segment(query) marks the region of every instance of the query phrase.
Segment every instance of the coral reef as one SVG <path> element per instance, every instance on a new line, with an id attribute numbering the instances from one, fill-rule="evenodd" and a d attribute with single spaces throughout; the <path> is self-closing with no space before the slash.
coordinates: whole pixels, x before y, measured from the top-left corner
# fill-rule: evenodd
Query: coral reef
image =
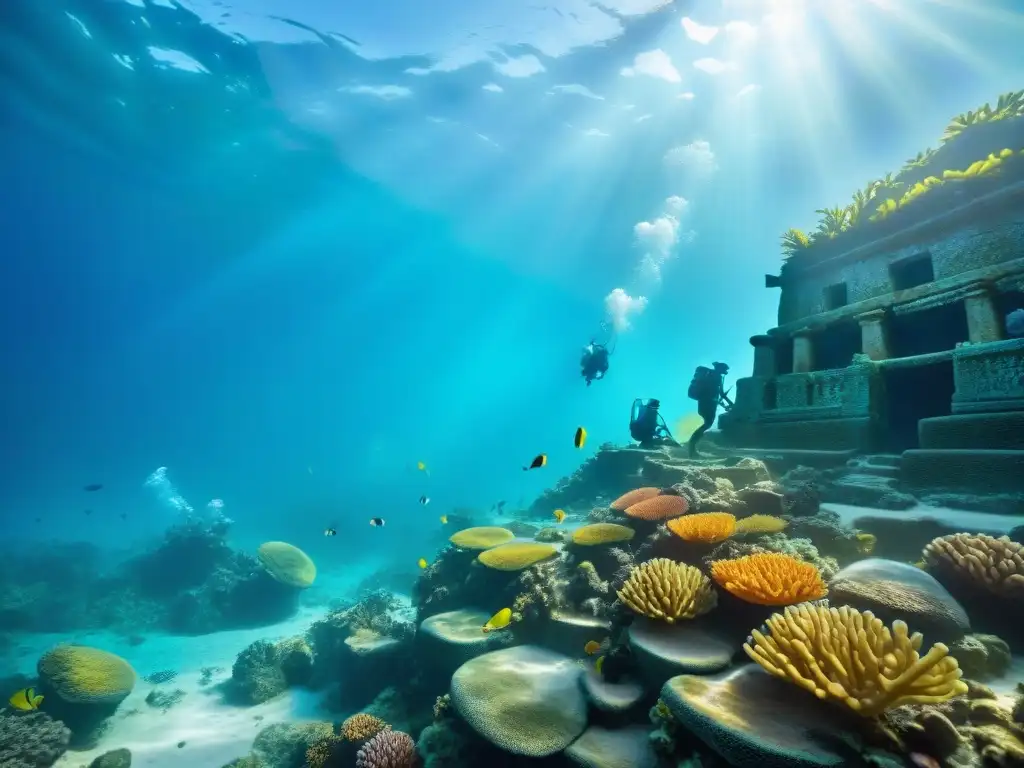
<path id="1" fill-rule="evenodd" d="M 634 569 L 618 594 L 619 599 L 639 614 L 672 623 L 680 619 L 691 619 L 712 610 L 716 604 L 716 593 L 707 577 L 696 568 L 659 557 L 642 564 Z"/>
<path id="2" fill-rule="evenodd" d="M 313 652 L 303 637 L 284 639 L 276 644 L 265 641 L 256 641 L 240 652 L 233 666 L 229 690 L 230 695 L 238 702 L 247 705 L 259 704 L 281 694 L 289 687 L 310 684 L 313 674 Z"/>
<path id="3" fill-rule="evenodd" d="M 828 591 L 818 569 L 813 565 L 784 554 L 774 553 L 751 554 L 734 560 L 722 560 L 711 562 L 711 574 L 715 582 L 726 591 L 746 602 L 758 605 L 785 606 L 824 597 Z"/>
<path id="4" fill-rule="evenodd" d="M 302 589 L 309 587 L 314 581 L 316 576 L 316 567 L 312 560 L 300 549 L 286 542 L 272 541 L 259 545 L 258 556 L 260 562 L 271 576 L 276 580 L 287 586 Z"/>
<path id="5" fill-rule="evenodd" d="M 357 753 L 356 768 L 413 768 L 419 761 L 415 743 L 407 733 L 389 730 L 380 732 L 368 741 Z"/>
<path id="6" fill-rule="evenodd" d="M 537 542 L 503 544 L 481 552 L 477 558 L 478 562 L 487 567 L 501 571 L 521 571 L 556 556 L 559 552 L 553 545 Z"/>
<path id="7" fill-rule="evenodd" d="M 963 533 L 937 538 L 927 545 L 924 551 L 925 564 L 931 569 L 951 574 L 955 578 L 980 587 L 999 596 L 1019 598 L 1024 595 L 1024 545 L 1011 541 L 1008 537 L 996 538 L 982 534 L 974 535 Z"/>
<path id="8" fill-rule="evenodd" d="M 9 711 L 0 711 L 0 768 L 48 768 L 54 764 L 68 748 L 71 736 L 70 730 L 61 722 L 42 712 L 17 713 Z"/>

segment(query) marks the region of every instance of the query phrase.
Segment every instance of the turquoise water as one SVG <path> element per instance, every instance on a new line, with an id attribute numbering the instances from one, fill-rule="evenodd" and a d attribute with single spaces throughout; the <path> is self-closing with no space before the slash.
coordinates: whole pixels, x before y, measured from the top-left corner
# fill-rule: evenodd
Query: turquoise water
<path id="1" fill-rule="evenodd" d="M 574 471 L 606 442 L 626 443 L 633 398 L 659 398 L 670 427 L 695 410 L 685 391 L 695 367 L 724 359 L 732 368 L 726 387 L 752 370 L 751 336 L 777 325 L 778 292 L 763 285 L 781 266 L 779 235 L 790 227 L 814 230 L 815 214 L 934 143 L 952 117 L 1024 84 L 1024 12 L 1014 0 L 886 0 L 797 2 L 612 0 L 501 4 L 245 0 L 9 0 L 0 15 L 0 305 L 4 459 L 0 466 L 4 546 L 19 553 L 6 574 L 78 558 L 57 545 L 91 544 L 85 572 L 106 573 L 154 546 L 182 514 L 144 482 L 160 466 L 196 511 L 218 498 L 231 521 L 230 546 L 249 553 L 266 540 L 287 540 L 315 559 L 323 580 L 306 595 L 297 627 L 356 595 L 364 578 L 389 578 L 388 586 L 408 599 L 422 556 L 431 561 L 451 533 L 438 518 L 459 508 L 499 522 Z M 84 642 L 103 628 L 82 625 L 49 634 L 14 634 L 6 658 L 9 673 L 31 673 L 40 650 L 62 637 Z M 579 374 L 580 348 L 615 331 L 608 377 L 586 388 Z M 228 748 L 187 759 L 169 743 L 147 765 L 221 764 Z M 141 675 L 167 650 L 166 634 L 156 630 L 133 661 Z M 178 644 L 182 675 L 203 667 L 193 639 Z M 210 653 L 227 668 L 249 635 L 226 640 Z M 100 644 L 128 655 L 122 627 Z M 581 451 L 569 437 L 580 424 L 590 433 Z M 542 471 L 521 471 L 540 452 L 549 458 Z"/>

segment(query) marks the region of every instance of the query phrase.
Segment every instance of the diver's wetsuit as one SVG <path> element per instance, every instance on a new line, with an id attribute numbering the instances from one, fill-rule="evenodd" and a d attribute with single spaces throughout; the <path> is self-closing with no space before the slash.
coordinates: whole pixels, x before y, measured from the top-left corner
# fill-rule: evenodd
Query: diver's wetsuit
<path id="1" fill-rule="evenodd" d="M 695 430 L 688 443 L 690 458 L 698 457 L 697 444 L 706 432 L 713 427 L 717 414 L 717 410 L 720 403 L 725 403 L 729 408 L 733 405 L 724 392 L 724 372 L 715 371 L 717 381 L 715 387 L 715 396 L 704 398 L 697 401 L 697 411 L 703 420 L 703 424 Z"/>
<path id="2" fill-rule="evenodd" d="M 608 352 L 606 348 L 600 345 L 591 344 L 585 352 L 581 361 L 581 374 L 585 379 L 588 387 L 593 380 L 598 380 L 603 379 L 608 369 Z"/>

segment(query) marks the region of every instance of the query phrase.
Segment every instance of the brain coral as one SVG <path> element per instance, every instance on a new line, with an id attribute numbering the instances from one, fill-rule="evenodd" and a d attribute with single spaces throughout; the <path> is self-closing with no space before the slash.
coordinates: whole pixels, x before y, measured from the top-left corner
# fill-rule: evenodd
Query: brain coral
<path id="1" fill-rule="evenodd" d="M 712 577 L 719 586 L 740 599 L 753 604 L 773 606 L 783 606 L 821 598 L 827 594 L 827 589 L 817 567 L 791 556 L 779 553 L 758 553 L 731 560 L 718 560 L 711 564 Z"/>
<path id="2" fill-rule="evenodd" d="M 710 512 L 685 516 L 669 520 L 666 525 L 669 530 L 684 541 L 712 544 L 727 540 L 733 533 L 736 526 L 736 519 L 733 514 L 722 512 Z"/>
<path id="3" fill-rule="evenodd" d="M 982 534 L 972 535 L 961 533 L 936 538 L 924 548 L 924 557 L 927 567 L 947 574 L 1001 596 L 1024 597 L 1024 545 L 1012 541 L 1007 537 L 997 538 Z"/>
<path id="4" fill-rule="evenodd" d="M 870 612 L 860 612 L 846 606 L 837 609 L 819 605 L 802 605 L 787 607 L 782 614 L 774 614 L 767 622 L 768 635 L 756 630 L 743 648 L 749 656 L 771 674 L 794 683 L 821 699 L 839 700 L 859 714 L 868 717 L 905 704 L 935 704 L 967 692 L 956 660 L 948 655 L 948 648 L 940 643 L 933 646 L 923 658 L 919 653 L 923 639 L 919 632 L 909 636 L 907 625 L 901 621 L 894 622 L 891 630 Z"/>
<path id="5" fill-rule="evenodd" d="M 258 558 L 271 576 L 276 580 L 286 585 L 298 588 L 306 588 L 312 584 L 316 576 L 316 567 L 313 561 L 300 549 L 290 544 L 283 542 L 273 541 L 262 544 L 258 550 Z"/>
<path id="6" fill-rule="evenodd" d="M 492 569 L 504 571 L 519 571 L 555 556 L 558 551 L 553 545 L 538 542 L 507 543 L 480 553 L 477 558 L 480 563 Z"/>
<path id="7" fill-rule="evenodd" d="M 63 700 L 72 703 L 117 705 L 133 690 L 137 675 L 127 661 L 116 655 L 93 647 L 73 645 L 60 645 L 45 653 L 38 661 L 37 670 L 40 679 Z"/>
<path id="8" fill-rule="evenodd" d="M 755 514 L 737 521 L 735 531 L 736 535 L 749 534 L 771 534 L 780 532 L 786 528 L 788 524 L 786 520 L 775 516 L 760 514 Z"/>
<path id="9" fill-rule="evenodd" d="M 369 739 L 385 730 L 390 730 L 391 726 L 380 718 L 366 713 L 358 713 L 346 719 L 342 724 L 340 730 L 340 735 L 344 740 L 352 742 L 361 742 Z"/>
<path id="10" fill-rule="evenodd" d="M 634 504 L 626 509 L 625 514 L 632 518 L 649 521 L 659 521 L 667 518 L 679 516 L 685 514 L 688 509 L 688 503 L 684 497 L 673 495 L 660 495 Z"/>
<path id="11" fill-rule="evenodd" d="M 483 550 L 504 544 L 515 538 L 515 534 L 506 528 L 485 526 L 465 529 L 457 532 L 450 537 L 449 541 L 456 546 L 463 549 L 478 550 Z"/>
<path id="12" fill-rule="evenodd" d="M 583 526 L 573 533 L 572 539 L 575 544 L 582 546 L 590 546 L 614 543 L 631 540 L 635 534 L 632 528 L 612 523 L 596 523 Z"/>
<path id="13" fill-rule="evenodd" d="M 478 733 L 496 746 L 508 752 L 529 757 L 544 757 L 562 751 L 582 733 L 587 724 L 587 703 L 579 681 L 582 669 L 573 659 L 538 646 L 522 645 L 481 655 L 463 664 L 452 677 L 450 695 L 452 704 L 460 716 Z"/>
<path id="14" fill-rule="evenodd" d="M 617 594 L 620 600 L 636 612 L 642 615 L 672 623 L 679 619 L 691 619 L 708 612 L 716 605 L 717 595 L 710 582 L 697 568 L 663 558 L 657 558 L 632 569 L 627 580 Z"/>
<path id="15" fill-rule="evenodd" d="M 356 768 L 412 768 L 419 763 L 415 743 L 409 735 L 403 732 L 389 730 L 380 732 L 367 742 L 358 752 L 356 762 Z"/>
<path id="16" fill-rule="evenodd" d="M 643 487 L 627 492 L 611 503 L 610 508 L 616 511 L 625 511 L 630 507 L 638 503 L 649 499 L 658 496 L 661 492 L 659 488 L 649 487 Z"/>

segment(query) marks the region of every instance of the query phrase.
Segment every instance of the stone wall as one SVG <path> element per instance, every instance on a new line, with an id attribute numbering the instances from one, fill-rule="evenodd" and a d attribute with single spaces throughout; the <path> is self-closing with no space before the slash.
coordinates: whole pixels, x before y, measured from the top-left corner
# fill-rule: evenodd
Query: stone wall
<path id="1" fill-rule="evenodd" d="M 981 344 L 966 344 L 957 348 L 953 355 L 955 390 L 953 398 L 953 412 L 958 414 L 1024 410 L 1024 338 Z"/>

